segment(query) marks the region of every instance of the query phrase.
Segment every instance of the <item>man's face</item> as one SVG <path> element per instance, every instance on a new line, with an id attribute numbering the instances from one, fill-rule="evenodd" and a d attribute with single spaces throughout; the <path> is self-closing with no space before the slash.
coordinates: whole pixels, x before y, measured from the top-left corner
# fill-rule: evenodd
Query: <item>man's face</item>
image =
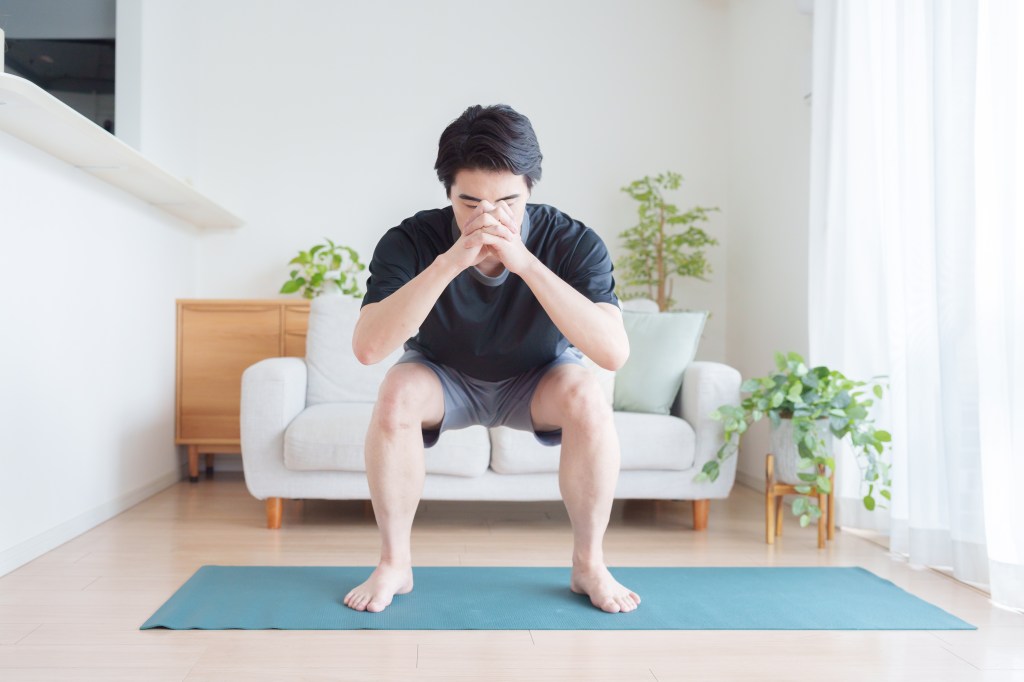
<path id="1" fill-rule="evenodd" d="M 496 171 L 476 169 L 469 170 L 463 169 L 456 173 L 450 192 L 450 196 L 457 224 L 463 233 L 473 211 L 483 199 L 495 205 L 503 199 L 512 213 L 516 226 L 521 226 L 529 193 L 524 176 L 514 174 L 509 171 Z"/>

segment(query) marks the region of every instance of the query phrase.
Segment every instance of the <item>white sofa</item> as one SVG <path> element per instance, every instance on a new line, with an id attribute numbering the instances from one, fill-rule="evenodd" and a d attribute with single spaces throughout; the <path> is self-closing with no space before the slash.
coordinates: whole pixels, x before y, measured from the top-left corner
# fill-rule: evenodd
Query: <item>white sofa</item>
<path id="1" fill-rule="evenodd" d="M 248 367 L 242 375 L 240 416 L 242 458 L 246 485 L 253 496 L 267 501 L 268 528 L 279 528 L 283 499 L 371 499 L 365 472 L 363 445 L 377 391 L 386 371 L 402 353 L 401 347 L 377 365 L 360 365 L 350 347 L 360 301 L 340 295 L 320 295 L 311 302 L 305 358 L 279 357 L 264 359 Z M 671 415 L 613 412 L 621 446 L 621 467 L 615 494 L 616 499 L 694 500 L 694 529 L 705 529 L 710 499 L 727 497 L 734 483 L 736 457 L 727 459 L 716 482 L 693 482 L 694 477 L 715 454 L 723 438 L 721 423 L 709 417 L 720 404 L 739 404 L 741 378 L 737 370 L 720 363 L 696 361 L 689 364 Z M 426 475 L 422 500 L 559 500 L 558 471 L 560 448 L 540 445 L 530 433 L 501 427 L 477 426 L 443 433 L 436 446 L 425 450 Z M 611 401 L 613 373 L 592 366 L 602 380 L 607 398 Z"/>

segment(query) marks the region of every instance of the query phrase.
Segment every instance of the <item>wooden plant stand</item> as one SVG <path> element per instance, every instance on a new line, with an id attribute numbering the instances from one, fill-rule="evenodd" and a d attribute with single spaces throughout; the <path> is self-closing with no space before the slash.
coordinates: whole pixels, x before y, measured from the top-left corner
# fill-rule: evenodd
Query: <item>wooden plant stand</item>
<path id="1" fill-rule="evenodd" d="M 766 538 L 767 544 L 774 544 L 775 537 L 782 535 L 783 519 L 783 496 L 787 494 L 802 494 L 797 492 L 794 485 L 778 482 L 774 479 L 774 455 L 768 452 L 766 459 Z M 818 495 L 818 505 L 822 512 L 818 519 L 818 549 L 824 548 L 826 543 L 826 534 L 828 540 L 833 540 L 835 523 L 834 503 L 835 483 L 833 470 L 829 476 L 831 493 Z M 819 464 L 819 471 L 824 474 L 824 466 Z"/>

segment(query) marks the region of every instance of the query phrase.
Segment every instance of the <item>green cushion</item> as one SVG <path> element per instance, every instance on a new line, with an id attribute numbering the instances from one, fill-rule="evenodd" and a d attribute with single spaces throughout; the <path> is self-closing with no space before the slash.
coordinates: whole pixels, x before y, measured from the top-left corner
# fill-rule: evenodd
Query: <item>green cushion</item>
<path id="1" fill-rule="evenodd" d="M 644 312 L 623 310 L 622 315 L 630 346 L 630 355 L 615 377 L 613 406 L 615 410 L 664 414 L 668 415 L 682 384 L 684 370 L 694 358 L 707 316 L 707 311 Z"/>

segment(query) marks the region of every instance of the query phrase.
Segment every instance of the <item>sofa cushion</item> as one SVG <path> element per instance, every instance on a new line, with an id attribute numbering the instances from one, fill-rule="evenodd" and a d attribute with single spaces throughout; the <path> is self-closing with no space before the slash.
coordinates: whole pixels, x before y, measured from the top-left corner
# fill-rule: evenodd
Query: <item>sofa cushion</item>
<path id="1" fill-rule="evenodd" d="M 687 470 L 693 466 L 695 454 L 695 433 L 687 422 L 675 416 L 624 412 L 613 412 L 620 444 L 621 456 L 620 470 Z M 544 446 L 537 442 L 532 433 L 507 427 L 489 428 L 492 447 L 490 467 L 497 473 L 507 474 L 558 472 L 561 446 Z"/>
<path id="2" fill-rule="evenodd" d="M 686 367 L 694 358 L 707 316 L 707 311 L 672 311 L 654 313 L 624 310 L 623 319 L 630 346 L 629 358 L 615 375 L 613 409 L 669 415 L 673 402 L 679 393 Z"/>
<path id="3" fill-rule="evenodd" d="M 285 431 L 284 461 L 286 468 L 294 470 L 332 470 L 365 472 L 364 443 L 374 404 L 358 403 L 324 403 L 308 407 L 293 419 Z M 487 468 L 489 461 L 489 441 L 486 427 L 474 426 L 464 429 L 444 432 L 435 447 L 425 449 L 425 465 L 427 474 L 443 474 L 468 477 L 480 476 Z"/>
<path id="4" fill-rule="evenodd" d="M 319 295 L 311 301 L 306 343 L 306 360 L 308 372 L 306 405 L 345 402 L 375 402 L 385 374 L 405 351 L 401 345 L 385 359 L 372 365 L 364 365 L 357 360 L 352 349 L 352 335 L 359 315 L 361 300 L 336 293 Z"/>

